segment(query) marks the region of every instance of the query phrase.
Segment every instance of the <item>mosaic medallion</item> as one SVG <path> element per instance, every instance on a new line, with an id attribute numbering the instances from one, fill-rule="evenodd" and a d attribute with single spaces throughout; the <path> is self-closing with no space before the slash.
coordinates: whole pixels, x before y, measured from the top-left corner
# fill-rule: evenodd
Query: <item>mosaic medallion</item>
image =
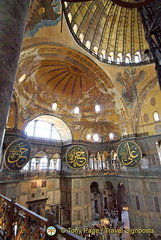
<path id="1" fill-rule="evenodd" d="M 118 146 L 117 150 L 117 154 L 118 158 L 123 165 L 127 167 L 137 167 L 141 162 L 142 157 L 142 153 L 140 148 L 135 142 L 131 141 L 124 141 Z"/>
<path id="2" fill-rule="evenodd" d="M 87 163 L 88 158 L 88 154 L 87 150 L 84 147 L 77 145 L 72 147 L 67 151 L 66 156 L 66 161 L 69 167 L 75 169 L 80 169 L 84 167 Z"/>
<path id="3" fill-rule="evenodd" d="M 6 167 L 11 171 L 16 172 L 22 169 L 26 164 L 29 160 L 30 156 L 30 146 L 28 142 L 26 140 L 22 139 L 18 139 L 14 141 L 7 147 L 7 148 L 4 155 L 4 162 Z"/>

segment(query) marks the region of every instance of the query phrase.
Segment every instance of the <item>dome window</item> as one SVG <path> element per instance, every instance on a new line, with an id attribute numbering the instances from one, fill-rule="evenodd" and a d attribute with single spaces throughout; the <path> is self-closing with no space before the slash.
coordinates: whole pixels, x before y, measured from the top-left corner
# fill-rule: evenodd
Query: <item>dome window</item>
<path id="1" fill-rule="evenodd" d="M 75 24 L 74 23 L 73 30 L 76 35 L 78 28 L 79 27 Z"/>
<path id="2" fill-rule="evenodd" d="M 110 62 L 114 61 L 114 52 L 110 52 L 108 58 L 109 62 L 112 63 Z"/>
<path id="3" fill-rule="evenodd" d="M 71 13 L 68 13 L 68 18 L 71 23 L 72 21 L 72 17 Z"/>
<path id="4" fill-rule="evenodd" d="M 99 141 L 99 135 L 98 134 L 94 134 L 93 136 L 93 140 L 97 142 Z"/>
<path id="5" fill-rule="evenodd" d="M 97 55 L 98 51 L 98 47 L 96 46 L 95 45 L 94 49 L 93 49 L 95 54 Z"/>
<path id="6" fill-rule="evenodd" d="M 129 53 L 127 53 L 125 59 L 125 63 L 130 63 L 131 61 L 131 54 Z"/>
<path id="7" fill-rule="evenodd" d="M 57 103 L 53 103 L 52 106 L 52 110 L 56 111 L 57 107 Z"/>
<path id="8" fill-rule="evenodd" d="M 112 133 L 109 134 L 109 139 L 112 140 L 114 139 L 114 134 Z"/>
<path id="9" fill-rule="evenodd" d="M 79 114 L 80 112 L 80 111 L 79 107 L 75 107 L 74 110 L 74 114 Z"/>
<path id="10" fill-rule="evenodd" d="M 83 33 L 80 33 L 79 38 L 82 43 L 83 43 L 84 37 Z"/>
<path id="11" fill-rule="evenodd" d="M 96 104 L 98 105 L 95 105 L 95 111 L 96 113 L 100 112 L 100 105 Z"/>
<path id="12" fill-rule="evenodd" d="M 153 114 L 154 120 L 156 122 L 160 120 L 159 114 L 156 110 Z"/>
<path id="13" fill-rule="evenodd" d="M 135 53 L 135 57 L 134 60 L 135 58 L 135 63 L 139 63 L 141 60 L 141 56 L 139 51 Z"/>
<path id="14" fill-rule="evenodd" d="M 86 42 L 86 46 L 89 50 L 90 49 L 91 43 L 89 40 Z"/>
<path id="15" fill-rule="evenodd" d="M 90 141 L 91 139 L 91 134 L 87 134 L 87 140 Z"/>

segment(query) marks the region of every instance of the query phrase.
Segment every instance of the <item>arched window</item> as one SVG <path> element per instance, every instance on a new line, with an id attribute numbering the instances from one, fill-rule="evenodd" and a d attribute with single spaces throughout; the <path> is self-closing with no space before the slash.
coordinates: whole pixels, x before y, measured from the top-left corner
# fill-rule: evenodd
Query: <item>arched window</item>
<path id="1" fill-rule="evenodd" d="M 28 136 L 38 137 L 42 138 L 53 139 L 61 140 L 61 138 L 60 134 L 57 129 L 56 129 L 52 123 L 47 122 L 40 120 L 34 120 L 36 121 L 31 121 L 27 126 L 25 130 L 25 132 L 26 132 Z"/>
<path id="2" fill-rule="evenodd" d="M 67 9 L 68 4 L 65 0 L 64 4 Z"/>
<path id="3" fill-rule="evenodd" d="M 116 63 L 119 64 L 121 63 L 119 62 L 121 62 L 119 57 L 117 55 L 117 58 Z"/>
<path id="4" fill-rule="evenodd" d="M 71 13 L 68 13 L 68 18 L 70 22 L 72 21 L 72 17 Z"/>
<path id="5" fill-rule="evenodd" d="M 141 56 L 139 51 L 138 50 L 135 54 L 134 61 L 135 59 L 135 63 L 139 63 L 141 60 Z"/>
<path id="6" fill-rule="evenodd" d="M 72 137 L 71 132 L 69 128 L 66 124 L 65 122 L 58 118 L 50 115 L 43 115 L 38 117 L 37 117 L 28 123 L 25 129 L 26 134 L 31 137 L 34 137 L 47 139 L 51 139 L 59 141 L 67 141 L 71 142 Z"/>
<path id="7" fill-rule="evenodd" d="M 95 141 L 99 141 L 99 135 L 98 134 L 94 134 L 93 137 L 94 142 Z"/>
<path id="8" fill-rule="evenodd" d="M 131 61 L 131 54 L 129 53 L 127 53 L 125 59 L 125 63 L 130 63 Z"/>
<path id="9" fill-rule="evenodd" d="M 73 30 L 76 35 L 78 28 L 79 27 L 75 24 L 74 23 Z"/>
<path id="10" fill-rule="evenodd" d="M 90 49 L 91 43 L 89 40 L 87 40 L 86 45 L 87 48 Z"/>
<path id="11" fill-rule="evenodd" d="M 56 111 L 57 107 L 57 103 L 53 103 L 52 106 L 52 110 L 55 111 Z"/>
<path id="12" fill-rule="evenodd" d="M 79 114 L 80 110 L 79 107 L 75 107 L 74 110 L 74 114 Z"/>
<path id="13" fill-rule="evenodd" d="M 122 53 L 119 53 L 117 57 L 117 64 L 120 64 L 122 61 Z"/>
<path id="14" fill-rule="evenodd" d="M 160 120 L 159 114 L 156 110 L 153 114 L 154 120 L 156 122 Z"/>
<path id="15" fill-rule="evenodd" d="M 98 47 L 96 45 L 93 49 L 95 54 L 97 55 L 98 51 Z"/>
<path id="16" fill-rule="evenodd" d="M 36 169 L 36 158 L 32 158 L 31 161 L 31 171 L 37 170 Z"/>
<path id="17" fill-rule="evenodd" d="M 114 61 L 114 52 L 110 52 L 108 58 L 109 61 L 110 59 L 110 62 Z"/>
<path id="18" fill-rule="evenodd" d="M 25 80 L 26 76 L 26 74 L 24 74 L 19 78 L 18 82 L 19 80 L 19 83 L 21 83 Z"/>
<path id="19" fill-rule="evenodd" d="M 111 133 L 109 135 L 110 140 L 113 140 L 114 139 L 114 135 L 115 134 Z"/>
<path id="20" fill-rule="evenodd" d="M 83 43 L 84 37 L 83 33 L 80 33 L 79 38 L 82 43 Z"/>
<path id="21" fill-rule="evenodd" d="M 90 141 L 91 139 L 91 134 L 87 134 L 87 140 Z"/>
<path id="22" fill-rule="evenodd" d="M 98 105 L 95 105 L 95 111 L 96 113 L 100 112 L 100 105 L 96 104 Z"/>
<path id="23" fill-rule="evenodd" d="M 48 166 L 48 161 L 47 157 L 42 157 L 40 160 L 40 170 L 47 170 Z"/>

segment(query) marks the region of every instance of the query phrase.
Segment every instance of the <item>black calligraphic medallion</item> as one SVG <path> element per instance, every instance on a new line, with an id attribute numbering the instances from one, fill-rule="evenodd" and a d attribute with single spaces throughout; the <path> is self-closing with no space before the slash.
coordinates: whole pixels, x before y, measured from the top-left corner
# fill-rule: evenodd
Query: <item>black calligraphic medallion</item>
<path id="1" fill-rule="evenodd" d="M 117 154 L 118 158 L 122 164 L 128 167 L 137 167 L 141 162 L 142 157 L 142 153 L 140 148 L 135 142 L 131 141 L 124 141 L 118 146 L 117 150 Z"/>
<path id="2" fill-rule="evenodd" d="M 22 139 L 18 139 L 14 141 L 7 147 L 7 148 L 4 155 L 4 162 L 6 167 L 11 171 L 16 172 L 22 169 L 26 164 L 29 160 L 30 156 L 30 146 L 28 142 L 26 140 Z"/>
<path id="3" fill-rule="evenodd" d="M 87 150 L 84 147 L 77 145 L 72 147 L 67 151 L 66 156 L 66 161 L 69 167 L 73 168 L 74 169 L 80 169 L 84 167 L 87 163 L 88 158 L 88 154 Z"/>

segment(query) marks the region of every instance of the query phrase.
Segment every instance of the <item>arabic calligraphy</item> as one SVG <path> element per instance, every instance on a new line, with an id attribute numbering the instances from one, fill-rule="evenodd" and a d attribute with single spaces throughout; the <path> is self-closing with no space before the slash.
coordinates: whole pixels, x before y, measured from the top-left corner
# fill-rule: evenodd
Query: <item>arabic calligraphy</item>
<path id="1" fill-rule="evenodd" d="M 123 142 L 118 146 L 117 151 L 118 158 L 122 164 L 128 167 L 136 167 L 140 164 L 142 156 L 142 153 L 140 147 L 134 142 L 130 141 L 127 141 Z"/>
<path id="2" fill-rule="evenodd" d="M 30 156 L 30 146 L 28 142 L 26 140 L 22 139 L 18 139 L 14 141 L 7 147 L 4 157 L 5 166 L 11 171 L 17 171 L 21 170 L 28 161 Z"/>
<path id="3" fill-rule="evenodd" d="M 66 157 L 67 164 L 72 168 L 77 169 L 83 168 L 84 165 L 86 165 L 88 157 L 88 153 L 87 153 L 86 149 L 81 146 L 73 146 L 75 147 L 71 147 L 67 152 Z"/>

